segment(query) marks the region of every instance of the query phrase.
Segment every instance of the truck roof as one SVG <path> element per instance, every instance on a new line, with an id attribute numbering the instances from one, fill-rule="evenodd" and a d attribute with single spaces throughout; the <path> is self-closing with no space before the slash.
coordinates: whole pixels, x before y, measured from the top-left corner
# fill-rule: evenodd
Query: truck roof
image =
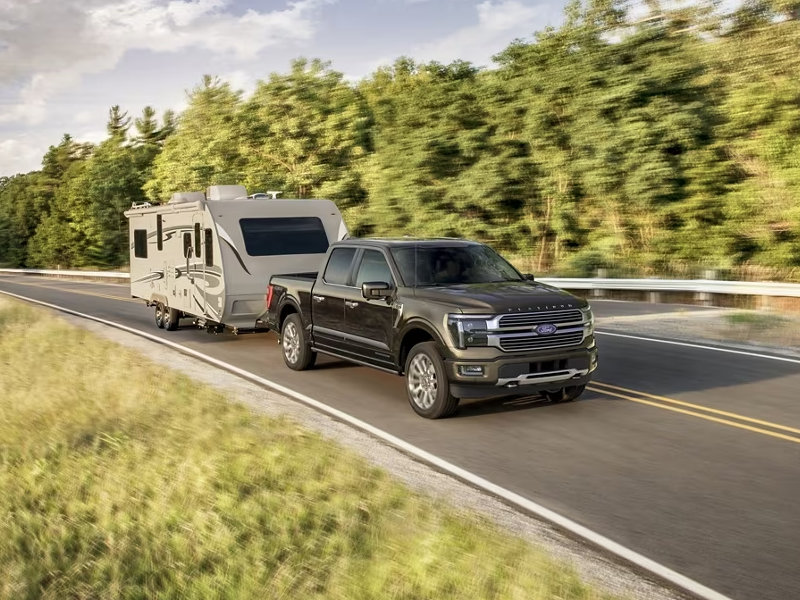
<path id="1" fill-rule="evenodd" d="M 480 245 L 480 243 L 475 241 L 457 238 L 415 238 L 404 237 L 400 238 L 350 238 L 336 243 L 336 245 L 356 244 L 361 245 L 369 245 L 387 247 L 427 246 L 436 247 L 450 246 L 454 247 L 465 246 Z"/>

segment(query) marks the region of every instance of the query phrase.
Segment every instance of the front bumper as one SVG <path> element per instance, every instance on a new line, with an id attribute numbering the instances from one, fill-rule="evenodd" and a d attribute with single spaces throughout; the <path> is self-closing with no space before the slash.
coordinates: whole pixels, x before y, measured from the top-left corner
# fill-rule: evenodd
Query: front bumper
<path id="1" fill-rule="evenodd" d="M 487 360 L 445 359 L 445 365 L 452 394 L 459 398 L 478 398 L 537 392 L 587 384 L 597 367 L 597 347 L 593 346 L 566 350 L 533 353 L 520 355 L 505 355 Z M 483 375 L 464 375 L 463 370 L 467 367 L 483 366 Z"/>

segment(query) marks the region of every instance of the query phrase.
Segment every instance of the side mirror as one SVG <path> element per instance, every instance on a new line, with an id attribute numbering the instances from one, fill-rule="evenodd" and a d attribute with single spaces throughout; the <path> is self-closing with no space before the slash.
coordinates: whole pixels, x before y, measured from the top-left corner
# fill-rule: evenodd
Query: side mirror
<path id="1" fill-rule="evenodd" d="M 526 281 L 534 281 L 535 279 L 534 275 L 529 273 L 525 273 L 527 274 L 523 274 L 523 279 Z"/>
<path id="2" fill-rule="evenodd" d="M 386 282 L 364 282 L 362 285 L 362 296 L 368 300 L 373 299 L 377 300 L 389 298 L 393 292 L 393 288 L 391 284 Z"/>

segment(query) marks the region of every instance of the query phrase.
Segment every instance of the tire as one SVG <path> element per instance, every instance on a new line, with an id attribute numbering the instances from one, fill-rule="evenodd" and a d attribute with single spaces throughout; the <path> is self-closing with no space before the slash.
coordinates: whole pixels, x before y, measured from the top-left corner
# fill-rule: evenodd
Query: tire
<path id="1" fill-rule="evenodd" d="M 281 330 L 281 348 L 284 361 L 289 368 L 298 371 L 306 370 L 312 366 L 316 359 L 316 353 L 311 350 L 310 344 L 306 333 L 303 327 L 301 317 L 295 313 L 288 316 L 283 323 Z"/>
<path id="2" fill-rule="evenodd" d="M 458 407 L 459 399 L 454 397 L 450 392 L 450 386 L 445 369 L 444 363 L 434 342 L 424 342 L 414 346 L 409 353 L 406 361 L 405 370 L 406 387 L 409 401 L 413 410 L 419 415 L 425 418 L 434 419 L 447 417 L 453 414 Z"/>
<path id="3" fill-rule="evenodd" d="M 157 302 L 155 306 L 155 324 L 159 329 L 163 329 L 165 325 L 165 307 L 161 302 Z"/>
<path id="4" fill-rule="evenodd" d="M 577 386 L 568 386 L 558 390 L 542 392 L 542 395 L 549 401 L 555 403 L 571 402 L 578 398 L 584 391 L 586 386 L 584 385 Z"/>
<path id="5" fill-rule="evenodd" d="M 179 322 L 180 316 L 180 312 L 174 308 L 170 308 L 165 306 L 164 309 L 164 329 L 168 331 L 174 331 L 178 329 Z"/>

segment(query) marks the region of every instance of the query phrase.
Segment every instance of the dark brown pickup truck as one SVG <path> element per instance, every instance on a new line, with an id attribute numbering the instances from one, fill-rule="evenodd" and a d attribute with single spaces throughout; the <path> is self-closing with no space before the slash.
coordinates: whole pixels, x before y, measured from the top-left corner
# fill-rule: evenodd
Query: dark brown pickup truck
<path id="1" fill-rule="evenodd" d="M 572 401 L 582 393 L 597 365 L 593 315 L 586 301 L 557 288 L 536 282 L 531 275 L 523 275 L 492 249 L 477 242 L 448 239 L 351 239 L 330 245 L 321 272 L 273 276 L 267 294 L 267 324 L 280 334 L 284 360 L 291 369 L 302 370 L 310 367 L 320 352 L 405 376 L 409 401 L 413 409 L 424 418 L 440 418 L 454 413 L 460 399 L 540 393 L 551 401 Z"/>

